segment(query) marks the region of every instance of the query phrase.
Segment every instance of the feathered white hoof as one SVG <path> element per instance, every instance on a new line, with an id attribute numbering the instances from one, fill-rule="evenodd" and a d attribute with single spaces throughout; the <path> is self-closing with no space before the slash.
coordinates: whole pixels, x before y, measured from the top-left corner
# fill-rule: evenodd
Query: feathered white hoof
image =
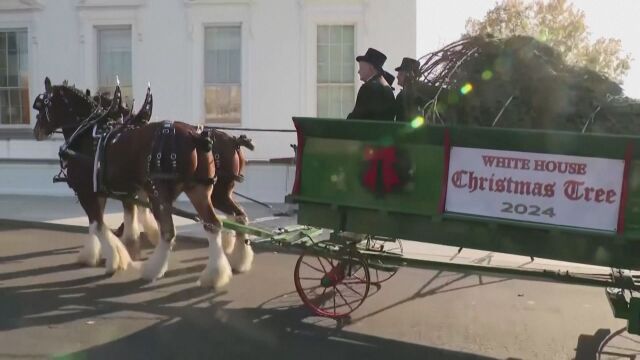
<path id="1" fill-rule="evenodd" d="M 118 256 L 117 270 L 126 270 L 132 262 L 131 258 L 128 251 L 122 242 L 116 237 L 112 235 L 113 237 L 112 242 L 113 240 L 114 247 Z"/>
<path id="2" fill-rule="evenodd" d="M 107 227 L 103 225 L 101 227 L 96 221 L 90 225 L 90 234 L 94 234 L 99 239 L 101 247 L 102 253 L 105 259 L 105 273 L 108 275 L 114 274 L 115 272 L 119 270 L 121 261 L 118 252 L 115 247 L 116 246 L 110 239 L 109 234 L 115 238 L 115 237 Z"/>
<path id="3" fill-rule="evenodd" d="M 80 264 L 91 267 L 95 267 L 99 264 L 100 258 L 100 250 L 101 248 L 99 240 L 95 233 L 90 232 L 89 236 L 86 241 L 83 247 L 78 255 L 77 262 Z"/>
<path id="4" fill-rule="evenodd" d="M 166 241 L 161 241 L 155 249 L 151 257 L 142 265 L 141 272 L 141 277 L 146 280 L 151 281 L 163 277 L 168 267 L 169 256 L 171 248 L 171 244 Z"/>
<path id="5" fill-rule="evenodd" d="M 254 257 L 254 253 L 250 245 L 246 244 L 244 242 L 237 241 L 234 247 L 232 252 L 228 256 L 229 262 L 232 268 L 235 272 L 240 273 L 248 272 L 251 268 Z"/>
<path id="6" fill-rule="evenodd" d="M 224 230 L 222 230 L 222 248 L 225 254 L 229 254 L 233 251 L 236 239 L 236 235 L 234 231 Z"/>
<path id="7" fill-rule="evenodd" d="M 131 211 L 127 211 L 125 208 L 124 217 L 124 228 L 122 236 L 120 240 L 125 246 L 131 258 L 136 260 L 140 259 L 140 249 L 141 227 L 138 222 L 137 217 L 137 207 L 133 206 Z"/>
<path id="8" fill-rule="evenodd" d="M 227 285 L 230 281 L 232 277 L 232 270 L 230 265 L 228 261 L 224 256 L 215 264 L 209 263 L 201 274 L 198 281 L 198 285 L 205 288 L 210 287 L 215 289 L 223 287 Z"/>
<path id="9" fill-rule="evenodd" d="M 208 229 L 205 227 L 206 232 L 209 243 L 209 257 L 207 265 L 203 272 L 200 275 L 198 283 L 201 287 L 208 287 L 219 288 L 228 284 L 232 277 L 232 269 L 226 256 L 224 255 L 221 244 L 221 236 L 220 229 Z"/>
<path id="10" fill-rule="evenodd" d="M 161 234 L 159 228 L 155 219 L 149 209 L 138 207 L 138 220 L 143 229 L 146 236 L 149 241 L 153 246 L 157 246 L 160 242 L 161 238 Z"/>

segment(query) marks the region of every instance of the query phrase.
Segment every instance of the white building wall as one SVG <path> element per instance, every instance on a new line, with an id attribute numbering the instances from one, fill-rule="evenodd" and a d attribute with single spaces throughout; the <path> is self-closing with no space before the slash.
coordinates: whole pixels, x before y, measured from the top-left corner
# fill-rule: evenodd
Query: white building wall
<path id="1" fill-rule="evenodd" d="M 388 54 L 387 69 L 392 72 L 404 56 L 416 55 L 416 0 L 3 0 L 0 6 L 0 28 L 27 27 L 29 31 L 30 99 L 43 91 L 44 76 L 49 76 L 54 84 L 67 80 L 82 88 L 97 89 L 97 62 L 96 27 L 110 25 L 131 25 L 132 31 L 133 88 L 139 106 L 149 80 L 154 96 L 153 120 L 172 119 L 197 124 L 202 123 L 204 116 L 203 81 L 204 26 L 212 24 L 242 24 L 242 127 L 257 128 L 293 129 L 291 116 L 316 116 L 316 35 L 315 30 L 318 24 L 352 24 L 356 26 L 356 54 L 363 54 L 368 47 L 374 47 Z M 57 159 L 57 149 L 61 142 L 59 138 L 39 143 L 29 139 L 6 138 L 0 126 L 0 192 L 59 193 L 61 185 L 38 185 L 37 189 L 28 183 L 12 183 L 17 177 L 6 172 L 20 172 L 27 168 L 40 169 L 48 179 L 54 174 L 46 173 L 51 166 L 31 163 L 17 164 L 16 159 Z M 288 177 L 286 167 L 250 164 L 250 175 L 271 180 L 244 185 L 253 195 L 270 194 L 268 201 L 281 201 L 287 190 L 281 187 Z M 248 154 L 249 159 L 263 161 L 273 158 L 294 156 L 289 144 L 295 143 L 295 135 L 291 133 L 249 133 L 256 146 L 256 151 Z M 1 159 L 11 159 L 10 166 Z M 32 124 L 36 121 L 32 110 Z"/>

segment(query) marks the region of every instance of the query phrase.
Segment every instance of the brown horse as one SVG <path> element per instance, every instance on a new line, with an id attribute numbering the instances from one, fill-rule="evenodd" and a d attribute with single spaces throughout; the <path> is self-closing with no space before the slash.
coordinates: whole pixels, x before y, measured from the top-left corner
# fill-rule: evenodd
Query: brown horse
<path id="1" fill-rule="evenodd" d="M 215 129 L 207 128 L 208 136 L 212 141 L 213 145 L 212 151 L 216 168 L 216 180 L 214 184 L 211 199 L 214 208 L 232 217 L 237 223 L 248 224 L 248 218 L 245 211 L 233 198 L 233 192 L 236 181 L 243 181 L 243 172 L 246 160 L 242 147 L 254 150 L 253 143 L 243 135 L 236 137 Z M 112 97 L 105 93 L 94 95 L 93 99 L 106 111 L 117 109 L 112 112 L 114 118 L 119 118 L 119 122 L 125 126 L 138 127 L 146 125 L 150 119 L 153 107 L 153 98 L 149 86 L 145 98 L 139 112 L 135 113 L 122 105 L 122 98 L 120 94 L 116 94 Z M 136 219 L 144 229 L 148 228 L 152 233 L 156 233 L 153 228 L 152 219 L 145 208 L 137 207 L 130 203 L 124 202 L 125 220 L 115 233 L 122 238 L 134 259 L 138 257 L 140 244 L 139 235 L 140 231 Z M 236 243 L 242 243 L 246 241 L 245 234 L 222 230 L 222 243 L 224 252 L 229 256 L 239 256 L 233 250 Z M 233 268 L 239 272 L 249 271 L 249 268 Z M 86 95 L 91 96 L 90 90 L 86 89 Z M 193 131 L 199 131 L 196 126 Z M 250 267 L 250 262 L 245 264 Z"/>
<path id="2" fill-rule="evenodd" d="M 167 268 L 169 255 L 175 239 L 175 230 L 171 212 L 172 204 L 181 192 L 185 192 L 201 218 L 209 241 L 209 261 L 199 280 L 200 285 L 217 287 L 225 285 L 233 275 L 231 269 L 247 269 L 254 255 L 249 245 L 234 246 L 234 256 L 226 257 L 221 246 L 221 223 L 214 213 L 211 199 L 216 168 L 208 136 L 195 131 L 193 126 L 178 122 L 153 123 L 142 127 L 116 130 L 103 139 L 107 145 L 100 161 L 96 154 L 92 132 L 94 123 L 101 119 L 99 107 L 88 95 L 74 88 L 63 85 L 53 87 L 48 77 L 45 81 L 45 92 L 37 97 L 33 106 L 38 112 L 34 135 L 38 140 L 42 140 L 58 129 L 62 129 L 66 142 L 60 152 L 66 162 L 69 186 L 74 190 L 90 221 L 90 233 L 98 238 L 106 260 L 107 274 L 126 268 L 131 262 L 127 250 L 105 225 L 103 219 L 104 204 L 108 193 L 95 185 L 100 177 L 111 193 L 138 194 L 149 199 L 153 216 L 160 227 L 160 238 L 152 256 L 142 265 L 142 277 L 149 280 L 162 277 Z"/>

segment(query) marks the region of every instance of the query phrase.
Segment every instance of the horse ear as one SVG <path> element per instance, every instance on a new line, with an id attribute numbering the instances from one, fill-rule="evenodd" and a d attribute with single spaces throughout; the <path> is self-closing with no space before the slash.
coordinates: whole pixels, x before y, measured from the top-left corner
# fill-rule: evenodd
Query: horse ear
<path id="1" fill-rule="evenodd" d="M 45 89 L 47 93 L 52 93 L 52 88 L 50 79 L 47 76 L 45 79 Z"/>

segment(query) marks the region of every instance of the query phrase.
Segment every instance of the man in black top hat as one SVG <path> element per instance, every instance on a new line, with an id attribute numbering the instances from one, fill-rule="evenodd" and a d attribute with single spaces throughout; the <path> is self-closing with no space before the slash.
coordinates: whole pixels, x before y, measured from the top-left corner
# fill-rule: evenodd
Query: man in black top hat
<path id="1" fill-rule="evenodd" d="M 402 61 L 401 65 L 395 69 L 398 73 L 398 85 L 402 88 L 395 100 L 396 113 L 395 118 L 397 122 L 408 122 L 413 120 L 416 116 L 421 115 L 421 109 L 435 94 L 434 89 L 423 82 L 419 81 L 420 71 L 420 62 L 411 58 L 405 57 Z"/>
<path id="2" fill-rule="evenodd" d="M 395 77 L 390 73 L 385 70 L 384 71 L 383 76 L 385 80 L 393 92 L 395 89 L 393 86 L 394 80 L 395 82 Z"/>
<path id="3" fill-rule="evenodd" d="M 359 67 L 358 73 L 361 79 L 364 83 L 359 90 L 353 111 L 348 115 L 347 119 L 384 120 L 393 121 L 395 114 L 395 101 L 393 91 L 383 76 L 384 71 L 382 67 L 387 57 L 382 53 L 375 49 L 369 47 L 365 55 L 356 57 Z"/>

